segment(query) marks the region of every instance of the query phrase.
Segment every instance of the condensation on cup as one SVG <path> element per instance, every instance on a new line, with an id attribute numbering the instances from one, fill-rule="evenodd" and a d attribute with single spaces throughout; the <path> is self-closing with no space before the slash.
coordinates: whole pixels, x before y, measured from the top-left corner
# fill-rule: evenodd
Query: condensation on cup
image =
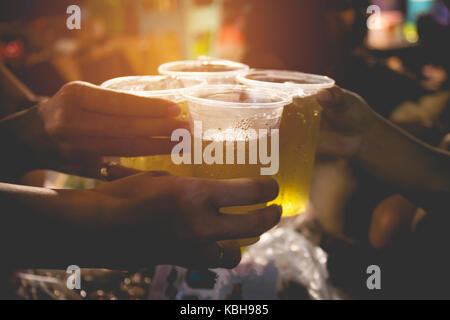
<path id="1" fill-rule="evenodd" d="M 278 173 L 275 177 L 279 184 L 280 190 L 278 198 L 273 202 L 283 206 L 283 216 L 290 216 L 302 213 L 306 210 L 309 200 L 309 194 L 319 133 L 322 109 L 315 99 L 315 95 L 320 89 L 333 87 L 336 81 L 325 76 L 309 74 L 298 72 L 275 70 L 252 70 L 247 74 L 238 76 L 238 82 L 250 86 L 264 89 L 277 88 L 293 96 L 293 102 L 285 107 L 280 126 L 280 168 Z"/>

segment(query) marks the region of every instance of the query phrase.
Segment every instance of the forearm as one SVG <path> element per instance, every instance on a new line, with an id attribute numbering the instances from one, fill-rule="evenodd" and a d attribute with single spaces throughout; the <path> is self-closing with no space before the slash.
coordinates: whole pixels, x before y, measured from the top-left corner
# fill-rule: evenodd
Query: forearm
<path id="1" fill-rule="evenodd" d="M 390 122 L 377 115 L 374 124 L 368 128 L 363 140 L 363 144 L 357 157 L 361 164 L 373 174 L 395 187 L 410 200 L 416 204 L 432 211 L 438 210 L 444 211 L 449 209 L 450 198 L 450 154 L 425 144 L 396 127 Z"/>
<path id="2" fill-rule="evenodd" d="M 65 268 L 71 264 L 77 264 L 81 266 L 101 266 L 99 253 L 101 245 L 100 241 L 94 242 L 98 230 L 102 229 L 95 222 L 96 218 L 95 214 L 100 214 L 99 206 L 91 205 L 91 211 L 85 212 L 83 208 L 89 206 L 84 204 L 83 194 L 75 194 L 79 191 L 67 190 L 59 191 L 41 188 L 29 187 L 0 183 L 0 203 L 1 207 L 0 226 L 0 251 L 2 255 L 2 263 L 11 268 Z M 90 218 L 83 220 L 86 215 Z"/>

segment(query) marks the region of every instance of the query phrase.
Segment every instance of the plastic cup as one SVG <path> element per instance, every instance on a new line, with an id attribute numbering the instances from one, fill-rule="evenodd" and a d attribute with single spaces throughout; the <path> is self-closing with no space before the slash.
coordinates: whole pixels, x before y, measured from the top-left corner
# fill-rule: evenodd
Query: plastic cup
<path id="1" fill-rule="evenodd" d="M 270 168 L 276 170 L 277 166 L 276 159 L 278 148 L 274 143 L 278 141 L 278 132 L 284 107 L 291 102 L 290 96 L 282 91 L 276 90 L 263 90 L 246 86 L 228 85 L 209 85 L 188 90 L 184 93 L 190 113 L 193 155 L 194 171 L 194 176 L 213 179 L 225 179 L 249 177 L 259 177 L 265 175 L 271 175 Z M 266 149 L 266 153 L 271 159 L 263 161 L 260 152 L 263 144 Z"/>
<path id="2" fill-rule="evenodd" d="M 303 96 L 309 96 L 317 93 L 320 89 L 333 87 L 336 84 L 334 80 L 326 76 L 291 71 L 277 70 L 264 70 L 252 69 L 247 73 L 238 75 L 237 80 L 239 83 L 254 87 L 265 88 L 277 88 L 285 91 L 293 95 Z"/>
<path id="3" fill-rule="evenodd" d="M 241 74 L 245 73 L 249 71 L 249 66 L 244 64 L 226 60 L 207 58 L 200 58 L 202 59 L 179 61 L 166 63 L 160 66 L 158 70 L 159 74 L 167 75 L 189 77 L 197 77 L 205 80 L 210 84 L 236 84 L 236 77 Z"/>
<path id="4" fill-rule="evenodd" d="M 278 131 L 284 106 L 288 105 L 291 101 L 291 96 L 280 90 L 263 90 L 246 86 L 228 85 L 208 85 L 203 87 L 187 90 L 184 95 L 188 103 L 191 122 L 192 145 L 194 157 L 193 174 L 196 177 L 211 179 L 225 179 L 268 176 L 275 174 L 278 167 Z M 243 213 L 263 208 L 268 204 L 264 203 L 248 206 L 223 207 L 219 210 L 225 214 L 236 214 Z M 258 238 L 244 239 L 239 241 L 240 246 L 246 246 L 256 242 Z M 263 160 L 261 153 L 270 156 L 270 160 Z"/>
<path id="5" fill-rule="evenodd" d="M 132 76 L 128 77 L 122 77 L 109 80 L 103 83 L 102 87 L 122 92 L 126 92 L 145 97 L 160 98 L 170 100 L 178 103 L 182 110 L 178 118 L 188 120 L 189 114 L 187 104 L 183 96 L 183 92 L 190 88 L 200 87 L 205 85 L 205 80 L 191 77 L 186 78 L 182 77 L 166 76 Z M 156 156 L 122 158 L 120 162 L 123 166 L 145 171 L 169 171 L 172 175 L 185 176 L 192 176 L 192 168 L 188 165 L 174 165 L 170 155 L 158 155 Z"/>
<path id="6" fill-rule="evenodd" d="M 279 184 L 280 189 L 278 198 L 273 203 L 283 205 L 283 216 L 290 216 L 299 214 L 305 211 L 309 202 L 309 194 L 315 159 L 316 148 L 319 134 L 322 108 L 315 99 L 315 94 L 321 89 L 334 86 L 334 80 L 324 76 L 308 74 L 297 72 L 274 70 L 251 70 L 248 74 L 239 76 L 238 81 L 243 84 L 261 89 L 278 88 L 293 96 L 293 102 L 284 108 L 280 129 L 280 168 L 278 173 L 275 177 Z"/>
<path id="7" fill-rule="evenodd" d="M 182 77 L 157 75 L 155 76 L 131 76 L 115 78 L 107 81 L 100 85 L 101 87 L 123 92 L 131 93 L 137 95 L 149 97 L 162 98 L 177 102 L 184 100 L 183 96 L 183 92 L 189 88 L 205 85 L 206 81 L 195 77 Z"/>

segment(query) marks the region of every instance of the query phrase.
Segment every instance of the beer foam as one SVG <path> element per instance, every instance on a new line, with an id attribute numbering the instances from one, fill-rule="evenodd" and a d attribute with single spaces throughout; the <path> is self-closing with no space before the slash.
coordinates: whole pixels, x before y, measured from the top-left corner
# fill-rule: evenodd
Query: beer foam
<path id="1" fill-rule="evenodd" d="M 210 141 L 216 141 L 220 142 L 227 141 L 243 141 L 256 140 L 258 139 L 258 135 L 257 131 L 253 129 L 249 129 L 245 130 L 237 128 L 229 128 L 224 130 L 220 129 L 210 129 L 206 131 L 203 136 L 203 140 Z"/>

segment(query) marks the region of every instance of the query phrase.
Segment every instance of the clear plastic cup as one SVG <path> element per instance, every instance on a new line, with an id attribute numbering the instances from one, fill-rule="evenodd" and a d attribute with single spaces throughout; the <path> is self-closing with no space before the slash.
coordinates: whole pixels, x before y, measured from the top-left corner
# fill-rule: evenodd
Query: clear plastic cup
<path id="1" fill-rule="evenodd" d="M 159 74 L 167 75 L 189 77 L 198 77 L 205 80 L 210 84 L 236 84 L 236 77 L 241 74 L 245 73 L 249 71 L 249 66 L 241 63 L 225 60 L 210 58 L 202 58 L 195 60 L 188 60 L 165 63 L 158 68 Z"/>
<path id="2" fill-rule="evenodd" d="M 200 88 L 190 89 L 186 91 L 184 95 L 188 103 L 191 122 L 191 134 L 193 153 L 193 176 L 210 179 L 226 179 L 252 177 L 271 176 L 278 170 L 279 155 L 278 144 L 278 132 L 283 108 L 291 102 L 291 96 L 282 91 L 278 90 L 252 88 L 247 86 L 227 85 L 208 85 Z M 236 214 L 243 213 L 263 208 L 268 204 L 264 203 L 250 206 L 230 207 L 221 208 L 221 212 L 225 214 Z M 259 240 L 255 239 L 244 239 L 239 241 L 240 246 L 247 246 Z"/>
<path id="3" fill-rule="evenodd" d="M 207 82 L 201 79 L 190 77 L 158 76 L 131 76 L 129 77 L 122 77 L 109 80 L 103 83 L 101 87 L 123 92 L 130 93 L 141 96 L 166 99 L 178 103 L 181 108 L 181 112 L 178 118 L 188 120 L 189 114 L 187 104 L 183 96 L 183 92 L 190 88 L 202 87 Z M 169 171 L 172 175 L 185 176 L 192 176 L 192 168 L 188 165 L 174 165 L 170 155 L 158 155 L 156 156 L 124 158 L 120 160 L 122 165 L 132 168 L 145 171 Z"/>
<path id="4" fill-rule="evenodd" d="M 284 108 L 280 129 L 280 168 L 278 173 L 275 177 L 279 184 L 280 189 L 278 198 L 273 203 L 283 205 L 283 216 L 289 216 L 299 214 L 305 211 L 309 202 L 309 193 L 314 165 L 316 148 L 319 134 L 322 108 L 315 99 L 315 95 L 320 89 L 332 87 L 336 82 L 332 79 L 324 76 L 287 71 L 273 70 L 251 70 L 248 74 L 239 76 L 238 81 L 243 84 L 261 89 L 278 88 L 293 96 L 293 102 Z"/>
<path id="5" fill-rule="evenodd" d="M 241 74 L 237 76 L 237 81 L 242 84 L 255 87 L 266 88 L 277 88 L 285 91 L 293 95 L 306 96 L 312 95 L 318 92 L 320 89 L 333 87 L 336 84 L 334 80 L 326 76 L 291 71 L 277 70 L 263 70 L 253 69 L 245 74 Z"/>
<path id="6" fill-rule="evenodd" d="M 131 93 L 142 96 L 162 98 L 177 102 L 184 100 L 182 93 L 189 88 L 205 85 L 206 81 L 202 79 L 193 77 L 182 77 L 172 76 L 156 75 L 154 76 L 131 76 L 115 78 L 107 81 L 100 85 L 101 87 L 123 92 Z"/>
<path id="7" fill-rule="evenodd" d="M 278 145 L 272 144 L 278 141 L 278 131 L 284 106 L 291 102 L 290 96 L 280 90 L 263 90 L 246 86 L 226 85 L 208 85 L 204 87 L 187 90 L 184 95 L 188 103 L 190 115 L 194 154 L 194 176 L 213 179 L 224 179 L 248 177 L 258 177 L 264 175 L 272 175 L 271 171 L 277 170 Z M 267 149 L 267 155 L 272 157 L 267 161 L 263 161 L 260 154 L 262 143 Z"/>

